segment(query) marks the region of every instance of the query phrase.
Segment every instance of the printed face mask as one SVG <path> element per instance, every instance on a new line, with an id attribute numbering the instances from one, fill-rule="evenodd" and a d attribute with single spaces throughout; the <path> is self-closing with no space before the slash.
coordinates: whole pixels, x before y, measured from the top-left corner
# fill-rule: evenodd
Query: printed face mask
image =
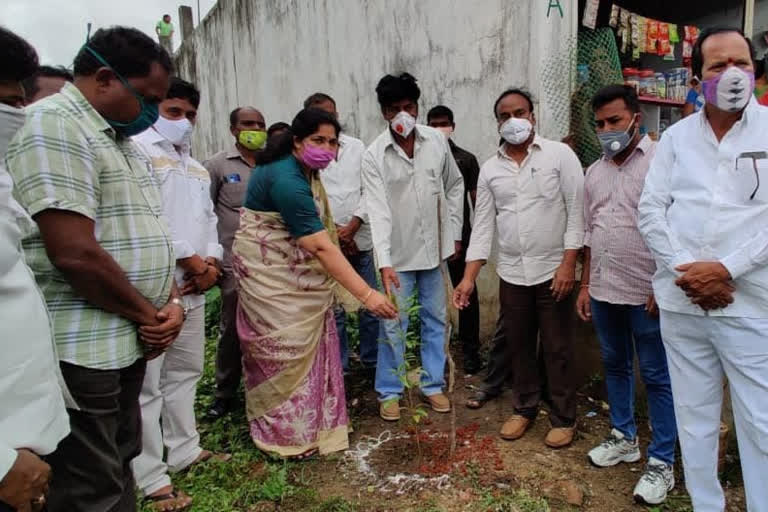
<path id="1" fill-rule="evenodd" d="M 400 111 L 390 122 L 391 129 L 397 134 L 404 138 L 408 137 L 415 127 L 416 123 L 415 118 L 405 111 Z"/>
<path id="2" fill-rule="evenodd" d="M 175 146 L 180 146 L 188 143 L 194 127 L 187 118 L 176 120 L 169 120 L 161 116 L 160 116 L 154 126 L 155 130 Z"/>
<path id="3" fill-rule="evenodd" d="M 755 83 L 754 73 L 743 70 L 735 66 L 731 66 L 723 72 L 714 77 L 702 82 L 702 88 L 706 103 L 712 104 L 721 110 L 729 112 L 738 112 L 744 109 L 748 103 L 752 95 L 754 89 Z"/>
<path id="4" fill-rule="evenodd" d="M 318 170 L 326 168 L 336 157 L 336 153 L 326 149 L 306 143 L 301 154 L 301 159 L 309 168 Z"/>
<path id="5" fill-rule="evenodd" d="M 243 130 L 238 135 L 238 142 L 247 149 L 252 150 L 260 150 L 265 146 L 267 139 L 267 133 L 264 131 L 249 131 Z"/>
<path id="6" fill-rule="evenodd" d="M 637 117 L 633 115 L 633 119 L 626 131 L 612 131 L 600 133 L 597 135 L 603 151 L 605 155 L 608 159 L 612 159 L 626 149 L 630 144 L 635 134 Z"/>
<path id="7" fill-rule="evenodd" d="M 141 133 L 155 124 L 159 116 L 159 111 L 158 104 L 154 103 L 147 103 L 142 95 L 137 92 L 130 84 L 129 82 L 113 69 L 101 55 L 86 45 L 85 49 L 100 63 L 111 70 L 124 86 L 132 93 L 139 103 L 140 111 L 137 117 L 132 121 L 126 123 L 106 118 L 105 119 L 115 131 L 125 137 L 129 137 Z"/>
<path id="8" fill-rule="evenodd" d="M 532 122 L 525 118 L 516 118 L 512 117 L 505 122 L 501 127 L 499 132 L 504 140 L 513 145 L 520 145 L 526 142 L 530 138 L 533 128 Z"/>

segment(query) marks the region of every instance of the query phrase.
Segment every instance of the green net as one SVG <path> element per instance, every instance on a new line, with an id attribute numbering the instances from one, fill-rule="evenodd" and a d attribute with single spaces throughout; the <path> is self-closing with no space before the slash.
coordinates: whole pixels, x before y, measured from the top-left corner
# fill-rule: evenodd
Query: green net
<path id="1" fill-rule="evenodd" d="M 579 29 L 578 39 L 576 88 L 571 98 L 570 107 L 570 133 L 572 146 L 585 168 L 601 157 L 602 151 L 595 133 L 594 116 L 591 107 L 591 99 L 599 89 L 610 84 L 623 83 L 623 79 L 618 50 L 613 32 L 609 27 L 592 30 L 583 27 Z"/>

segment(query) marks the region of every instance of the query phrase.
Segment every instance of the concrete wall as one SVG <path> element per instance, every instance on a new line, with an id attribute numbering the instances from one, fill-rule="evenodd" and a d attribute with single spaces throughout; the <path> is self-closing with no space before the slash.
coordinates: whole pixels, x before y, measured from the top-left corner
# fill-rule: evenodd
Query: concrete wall
<path id="1" fill-rule="evenodd" d="M 232 144 L 227 114 L 238 105 L 254 105 L 262 111 L 269 123 L 281 120 L 290 122 L 307 95 L 320 90 L 335 97 L 346 132 L 369 142 L 385 128 L 374 94 L 375 85 L 384 74 L 407 71 L 416 76 L 422 89 L 420 122 L 424 122 L 428 109 L 438 103 L 448 104 L 456 113 L 457 129 L 455 141 L 476 154 L 481 163 L 493 153 L 498 137 L 491 107 L 499 93 L 509 86 L 523 86 L 534 92 L 540 134 L 559 139 L 566 135 L 575 41 L 577 1 L 561 0 L 562 11 L 541 0 L 220 0 L 190 38 L 184 41 L 176 56 L 180 75 L 196 83 L 203 93 L 194 142 L 196 156 L 204 158 Z M 491 337 L 498 312 L 498 282 L 491 264 L 478 280 L 481 296 L 481 337 Z M 586 334 L 580 331 L 580 346 L 590 346 L 589 369 L 598 366 L 594 343 L 584 343 Z"/>

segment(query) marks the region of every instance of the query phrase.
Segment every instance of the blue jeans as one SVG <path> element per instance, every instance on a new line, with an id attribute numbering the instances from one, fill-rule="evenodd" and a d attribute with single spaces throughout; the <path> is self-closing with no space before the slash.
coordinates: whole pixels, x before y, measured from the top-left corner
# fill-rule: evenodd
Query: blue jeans
<path id="1" fill-rule="evenodd" d="M 376 317 L 366 310 L 361 310 L 358 316 L 359 320 L 360 359 L 364 366 L 372 368 L 376 366 L 378 349 L 379 321 Z M 372 250 L 361 252 L 354 256 L 349 256 L 348 260 L 355 270 L 371 288 L 378 289 L 373 259 Z M 346 315 L 343 309 L 339 307 L 334 314 L 340 343 L 340 350 L 343 368 L 346 372 L 349 366 L 348 343 L 346 325 Z"/>
<path id="2" fill-rule="evenodd" d="M 592 320 L 599 340 L 606 377 L 606 385 L 612 425 L 628 439 L 633 440 L 638 435 L 634 415 L 634 352 L 637 352 L 640 370 L 646 389 L 650 419 L 653 430 L 651 443 L 648 450 L 648 455 L 670 464 L 674 463 L 674 454 L 677 434 L 672 393 L 665 349 L 661 337 L 659 319 L 648 314 L 644 305 L 616 305 L 591 299 Z"/>
<path id="3" fill-rule="evenodd" d="M 432 269 L 397 273 L 400 283 L 400 289 L 395 289 L 396 300 L 400 309 L 400 320 L 381 320 L 382 343 L 379 347 L 375 386 L 380 401 L 402 398 L 403 386 L 397 374 L 397 370 L 404 360 L 404 336 L 408 329 L 409 321 L 406 309 L 415 290 L 421 308 L 419 312 L 421 324 L 421 358 L 423 373 L 421 377 L 421 391 L 428 396 L 441 393 L 444 385 L 444 373 L 446 358 L 444 347 L 445 342 L 446 308 L 445 285 L 440 267 Z"/>

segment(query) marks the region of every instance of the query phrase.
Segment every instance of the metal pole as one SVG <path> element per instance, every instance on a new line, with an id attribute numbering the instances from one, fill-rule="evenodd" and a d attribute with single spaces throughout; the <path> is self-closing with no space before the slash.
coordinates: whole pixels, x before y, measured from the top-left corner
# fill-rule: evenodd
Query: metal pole
<path id="1" fill-rule="evenodd" d="M 201 22 L 201 17 L 200 4 L 200 0 L 197 0 L 197 6 L 198 22 L 198 26 Z"/>
<path id="2" fill-rule="evenodd" d="M 754 18 L 755 0 L 746 0 L 745 4 L 744 13 L 744 25 L 743 30 L 746 37 L 752 38 L 753 34 L 754 26 Z"/>

